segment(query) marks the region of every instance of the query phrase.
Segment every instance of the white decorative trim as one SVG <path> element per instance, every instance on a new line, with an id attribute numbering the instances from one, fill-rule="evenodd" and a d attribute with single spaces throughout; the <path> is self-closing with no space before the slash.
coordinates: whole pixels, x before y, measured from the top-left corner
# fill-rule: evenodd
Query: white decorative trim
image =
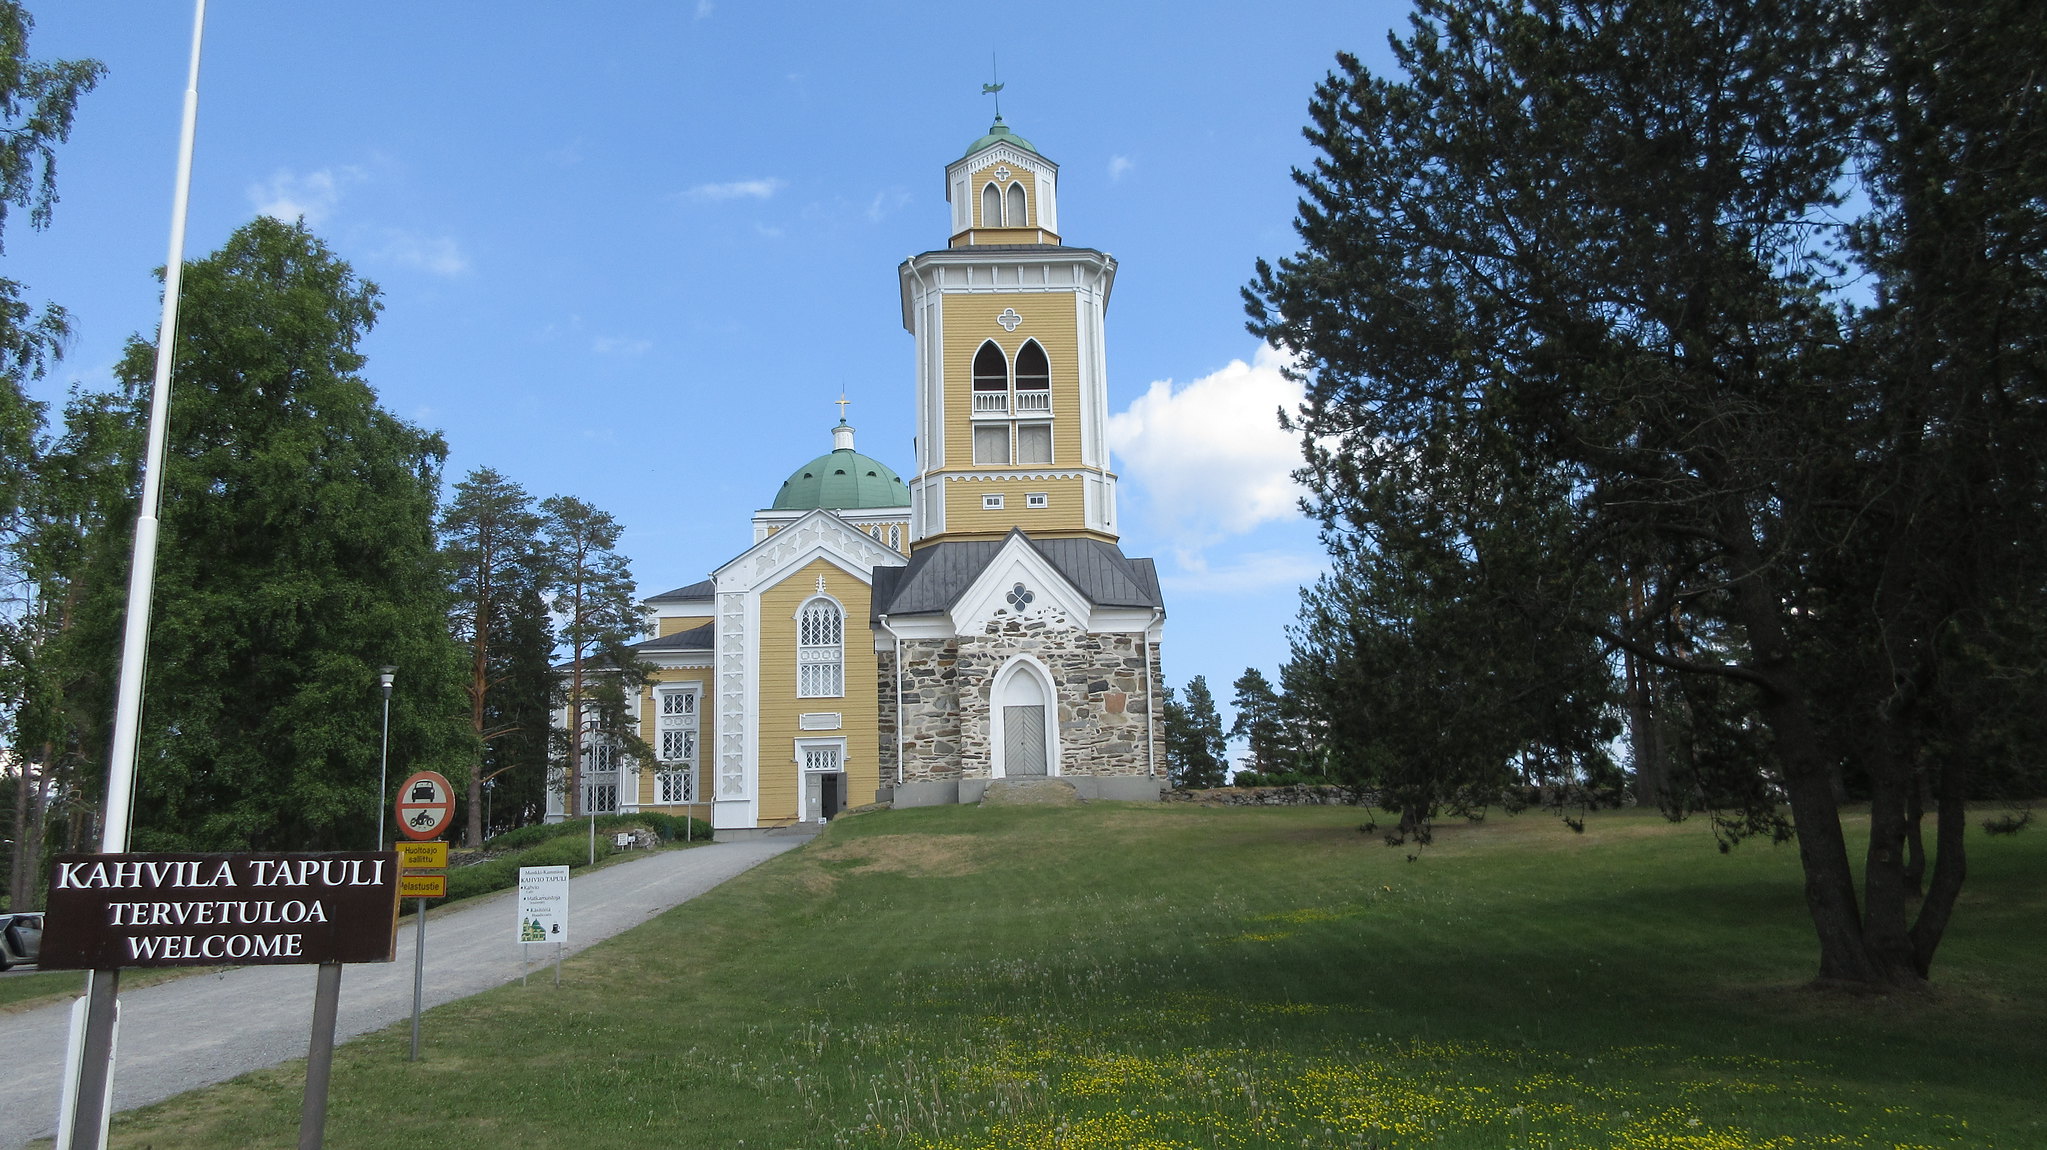
<path id="1" fill-rule="evenodd" d="M 827 558 L 841 558 L 840 567 L 869 583 L 873 567 L 901 565 L 905 560 L 901 553 L 876 541 L 829 510 L 814 510 L 719 569 L 721 584 L 727 574 L 735 576 L 751 590 L 772 584 L 793 564 L 821 550 Z"/>
<path id="2" fill-rule="evenodd" d="M 1012 164 L 1028 173 L 1036 174 L 1049 168 L 1049 161 L 1008 144 L 998 142 L 980 151 L 963 157 L 948 167 L 949 171 L 956 170 L 968 177 L 987 169 L 990 164 Z"/>
<path id="3" fill-rule="evenodd" d="M 747 592 L 720 592 L 718 626 L 718 768 L 717 798 L 721 800 L 742 800 L 749 797 L 746 756 L 749 730 L 750 693 L 747 672 Z"/>
<path id="4" fill-rule="evenodd" d="M 841 712 L 807 712 L 799 714 L 799 728 L 805 730 L 837 730 L 843 726 L 843 717 Z"/>
<path id="5" fill-rule="evenodd" d="M 991 778 L 1006 778 L 1006 718 L 1003 698 L 1008 684 L 1020 675 L 1028 676 L 1036 682 L 1045 701 L 1043 705 L 1047 777 L 1059 777 L 1062 772 L 1057 679 L 1041 661 L 1027 654 L 1016 654 L 1007 659 L 988 680 L 989 754 Z"/>
<path id="6" fill-rule="evenodd" d="M 1023 323 L 1024 317 L 1012 307 L 1007 307 L 995 319 L 1007 332 L 1012 333 Z"/>
<path id="7" fill-rule="evenodd" d="M 1085 478 L 1095 474 L 1089 471 L 1067 470 L 1051 471 L 1003 471 L 949 471 L 942 474 L 944 480 L 950 482 L 975 481 L 1048 480 Z"/>

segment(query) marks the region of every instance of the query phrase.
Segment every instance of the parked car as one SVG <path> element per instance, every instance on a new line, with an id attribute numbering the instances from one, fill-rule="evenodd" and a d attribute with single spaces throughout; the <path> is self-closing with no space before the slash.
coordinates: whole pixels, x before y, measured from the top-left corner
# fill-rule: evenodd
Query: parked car
<path id="1" fill-rule="evenodd" d="M 19 964 L 34 964 L 38 962 L 44 915 L 40 911 L 11 914 L 0 914 L 0 971 Z"/>

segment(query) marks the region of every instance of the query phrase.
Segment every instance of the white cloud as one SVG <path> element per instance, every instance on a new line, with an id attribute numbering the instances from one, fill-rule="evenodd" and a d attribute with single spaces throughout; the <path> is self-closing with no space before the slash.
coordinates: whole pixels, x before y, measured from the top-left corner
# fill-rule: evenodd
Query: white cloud
<path id="1" fill-rule="evenodd" d="M 456 276 L 468 271 L 469 264 L 456 241 L 449 237 L 427 235 L 399 229 L 390 229 L 385 231 L 383 245 L 374 252 L 375 257 L 384 261 L 415 268 L 440 276 Z"/>
<path id="2" fill-rule="evenodd" d="M 866 211 L 868 219 L 872 222 L 878 222 L 910 202 L 911 194 L 900 187 L 877 192 Z"/>
<path id="3" fill-rule="evenodd" d="M 605 355 L 637 356 L 645 353 L 653 346 L 650 340 L 645 339 L 614 337 L 598 337 L 593 342 L 592 349 L 596 354 Z"/>
<path id="4" fill-rule="evenodd" d="M 713 13 L 715 5 L 712 0 L 697 0 L 694 18 L 699 21 L 706 19 Z"/>
<path id="5" fill-rule="evenodd" d="M 1250 364 L 1237 360 L 1176 390 L 1171 380 L 1157 381 L 1126 410 L 1111 416 L 1108 429 L 1111 448 L 1121 460 L 1121 473 L 1140 492 L 1158 529 L 1173 543 L 1183 567 L 1200 570 L 1202 549 L 1223 539 L 1249 532 L 1263 522 L 1296 517 L 1300 489 L 1289 473 L 1302 463 L 1295 437 L 1278 426 L 1277 411 L 1295 409 L 1303 398 L 1301 386 L 1282 375 L 1283 356 L 1271 347 L 1262 345 Z"/>
<path id="6" fill-rule="evenodd" d="M 1216 568 L 1205 565 L 1162 573 L 1161 580 L 1165 590 L 1174 594 L 1242 596 L 1278 590 L 1292 592 L 1312 582 L 1327 571 L 1327 556 L 1318 552 L 1262 551 L 1244 554 L 1231 563 Z"/>
<path id="7" fill-rule="evenodd" d="M 708 201 L 721 201 L 739 199 L 768 199 L 785 186 L 785 181 L 778 178 L 761 178 L 720 183 L 699 184 L 686 193 L 690 198 Z"/>
<path id="8" fill-rule="evenodd" d="M 1135 168 L 1135 161 L 1126 156 L 1118 154 L 1111 157 L 1109 164 L 1109 178 L 1112 183 L 1118 181 L 1127 173 Z"/>
<path id="9" fill-rule="evenodd" d="M 362 182 L 365 176 L 361 169 L 349 166 L 299 174 L 281 169 L 273 173 L 267 182 L 250 185 L 247 195 L 258 213 L 289 223 L 302 218 L 310 225 L 316 226 L 324 222 L 338 204 L 347 186 Z"/>

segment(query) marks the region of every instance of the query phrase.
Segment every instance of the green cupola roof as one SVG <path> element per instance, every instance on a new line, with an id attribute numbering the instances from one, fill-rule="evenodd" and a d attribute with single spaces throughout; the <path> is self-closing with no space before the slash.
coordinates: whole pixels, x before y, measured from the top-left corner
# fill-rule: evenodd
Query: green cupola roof
<path id="1" fill-rule="evenodd" d="M 905 507 L 910 501 L 906 486 L 894 470 L 879 461 L 853 450 L 853 428 L 843 420 L 833 429 L 835 448 L 799 468 L 781 485 L 771 509 L 804 511 L 821 508 L 839 510 Z"/>
<path id="2" fill-rule="evenodd" d="M 962 155 L 970 155 L 986 147 L 999 143 L 1008 143 L 1022 148 L 1034 154 L 1041 154 L 1029 141 L 1013 133 L 998 113 L 987 134 L 973 142 Z"/>

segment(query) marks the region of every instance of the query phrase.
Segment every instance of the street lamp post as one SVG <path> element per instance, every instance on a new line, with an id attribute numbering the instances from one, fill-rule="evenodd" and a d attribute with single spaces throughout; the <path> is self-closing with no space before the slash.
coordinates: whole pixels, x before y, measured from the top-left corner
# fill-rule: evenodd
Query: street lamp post
<path id="1" fill-rule="evenodd" d="M 388 764 L 389 726 L 390 703 L 396 667 L 383 665 L 380 669 L 379 682 L 383 697 L 382 737 L 380 755 L 380 782 L 376 805 L 377 815 L 376 838 L 372 850 L 381 850 L 384 839 L 383 830 L 385 813 Z"/>

